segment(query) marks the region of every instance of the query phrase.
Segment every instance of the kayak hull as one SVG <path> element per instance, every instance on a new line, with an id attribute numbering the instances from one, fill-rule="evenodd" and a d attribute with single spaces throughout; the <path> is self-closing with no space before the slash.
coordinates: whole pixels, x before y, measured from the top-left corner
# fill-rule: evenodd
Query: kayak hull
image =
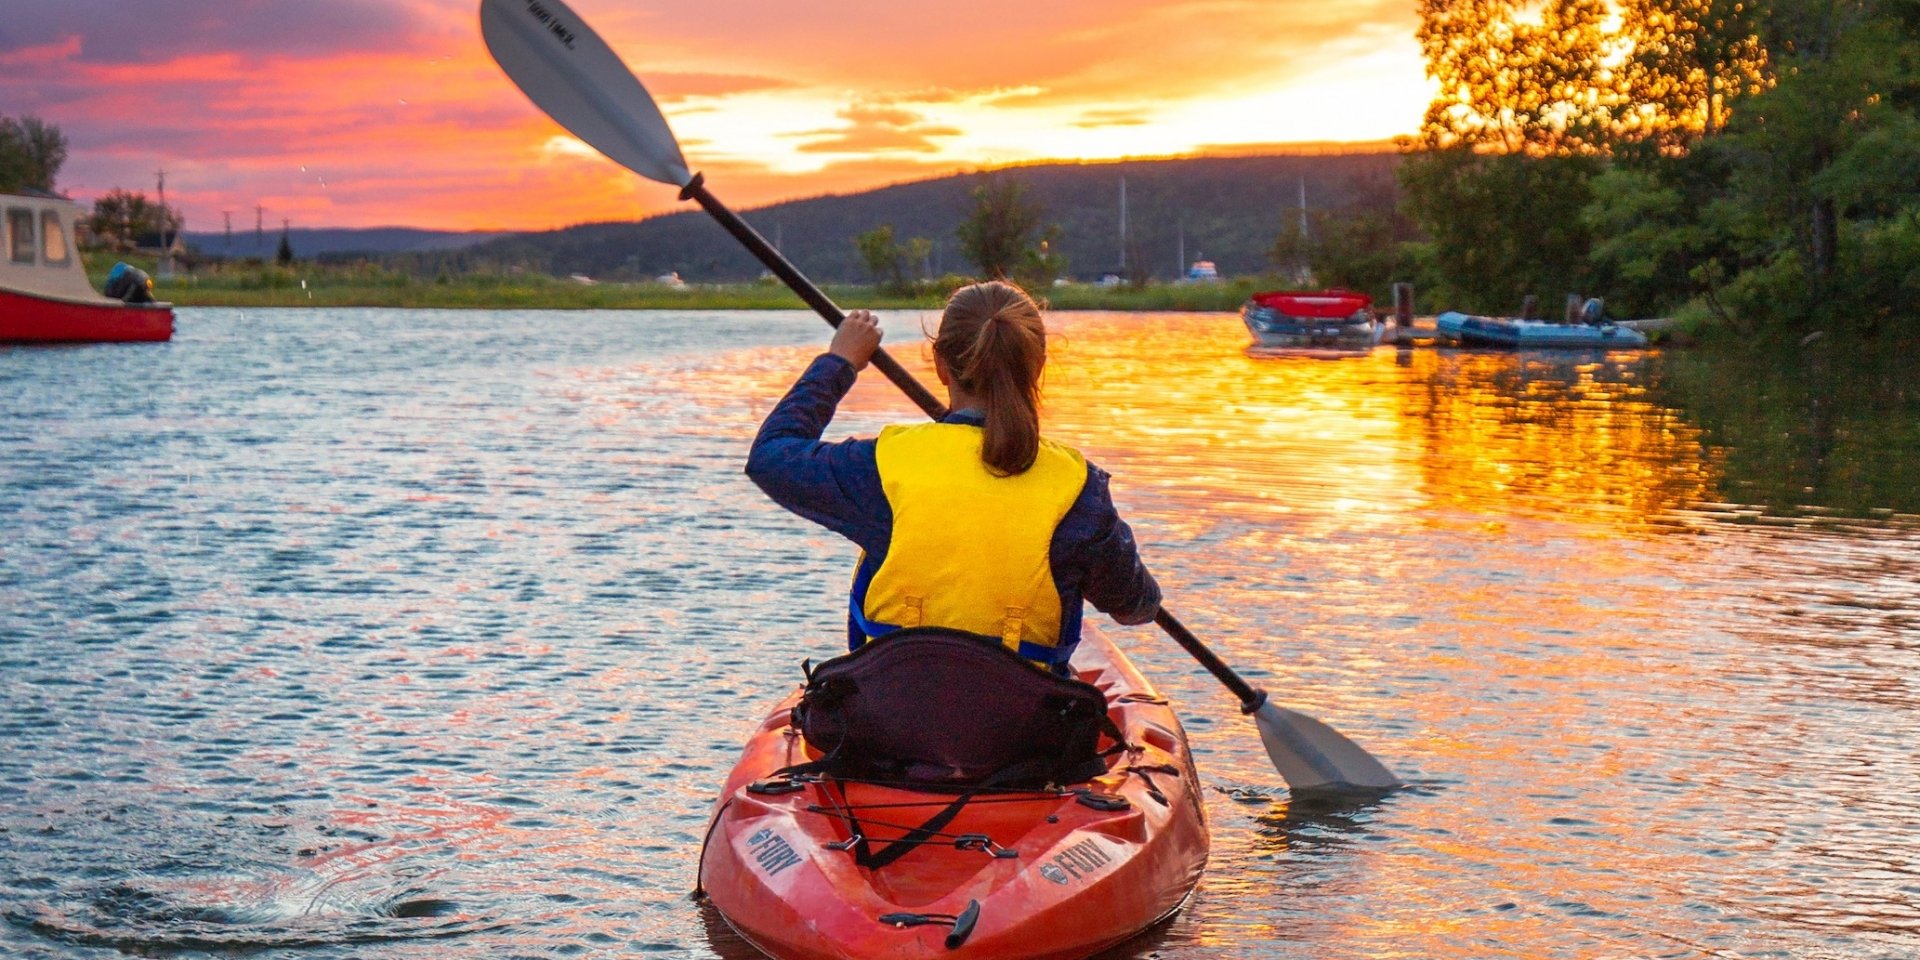
<path id="1" fill-rule="evenodd" d="M 1066 789 L 979 795 L 942 831 L 942 842 L 926 844 L 876 871 L 856 865 L 852 850 L 833 848 L 850 840 L 849 819 L 832 812 L 851 805 L 876 847 L 921 823 L 954 800 L 951 794 L 822 779 L 783 794 L 756 793 L 748 788 L 780 768 L 819 756 L 787 722 L 797 694 L 781 701 L 754 732 L 716 805 L 701 858 L 701 887 L 726 922 L 753 946 L 780 960 L 902 960 L 979 957 L 1060 960 L 1085 957 L 1137 935 L 1179 910 L 1198 883 L 1208 857 L 1209 833 L 1184 733 L 1170 706 L 1103 635 L 1089 627 L 1073 661 L 1077 676 L 1106 692 L 1110 714 L 1132 748 L 1111 758 L 1106 774 Z M 946 837 L 982 837 L 956 844 Z"/>

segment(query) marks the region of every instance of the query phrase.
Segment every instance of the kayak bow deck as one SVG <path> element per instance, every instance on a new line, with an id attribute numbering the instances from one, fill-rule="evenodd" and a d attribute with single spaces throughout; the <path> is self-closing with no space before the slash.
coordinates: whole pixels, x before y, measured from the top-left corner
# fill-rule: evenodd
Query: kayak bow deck
<path id="1" fill-rule="evenodd" d="M 1100 688 L 1128 748 L 1110 755 L 1103 775 L 1058 789 L 982 791 L 953 818 L 900 858 L 874 870 L 856 864 L 854 847 L 862 839 L 879 846 L 900 838 L 953 802 L 956 794 L 813 776 L 767 779 L 778 770 L 819 757 L 787 720 L 799 693 L 783 699 L 750 738 L 718 801 L 701 858 L 701 886 L 728 924 L 760 950 L 783 960 L 978 957 L 1060 960 L 1084 957 L 1130 938 L 1177 911 L 1196 886 L 1206 863 L 1210 840 L 1184 731 L 1170 706 L 1107 638 L 1089 624 L 1073 659 L 1077 678 Z"/>

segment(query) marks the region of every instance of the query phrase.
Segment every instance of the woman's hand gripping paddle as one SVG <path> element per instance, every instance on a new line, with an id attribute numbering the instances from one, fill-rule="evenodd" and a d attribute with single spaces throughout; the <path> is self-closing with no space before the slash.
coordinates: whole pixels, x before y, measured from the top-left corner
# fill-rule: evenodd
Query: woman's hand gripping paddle
<path id="1" fill-rule="evenodd" d="M 836 329 L 846 314 L 760 235 L 706 190 L 702 176 L 689 171 L 676 138 L 645 88 L 605 42 L 560 0 L 481 0 L 480 16 L 483 38 L 496 61 L 529 98 L 560 125 L 620 165 L 644 177 L 680 188 L 681 198 L 694 200 Z M 1315 719 L 1268 702 L 1264 692 L 1251 687 L 1164 609 L 1156 615 L 1156 622 L 1241 700 L 1243 711 L 1254 717 L 1272 762 L 1294 792 L 1382 791 L 1401 783 L 1364 749 Z M 875 352 L 871 363 L 935 420 L 945 415 L 947 409 L 884 350 Z"/>

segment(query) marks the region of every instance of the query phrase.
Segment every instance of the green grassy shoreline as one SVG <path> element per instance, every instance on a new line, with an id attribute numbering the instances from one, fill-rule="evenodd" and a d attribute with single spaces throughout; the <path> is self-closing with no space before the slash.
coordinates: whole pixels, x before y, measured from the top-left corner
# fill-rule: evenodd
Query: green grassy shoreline
<path id="1" fill-rule="evenodd" d="M 222 264 L 160 278 L 152 258 L 88 254 L 87 266 L 97 290 L 114 263 L 123 259 L 155 276 L 155 298 L 180 306 L 453 308 L 458 309 L 598 309 L 747 310 L 807 308 L 797 295 L 774 281 L 676 286 L 654 283 L 584 283 L 542 275 L 477 273 L 421 279 L 370 264 L 295 263 L 291 265 Z M 1050 309 L 1138 311 L 1236 311 L 1253 290 L 1280 287 L 1278 280 L 1245 278 L 1214 283 L 1122 285 L 1065 284 L 1041 291 Z M 823 290 L 844 308 L 899 309 L 938 309 L 958 277 L 923 285 L 911 291 L 888 290 L 869 285 L 826 285 Z"/>

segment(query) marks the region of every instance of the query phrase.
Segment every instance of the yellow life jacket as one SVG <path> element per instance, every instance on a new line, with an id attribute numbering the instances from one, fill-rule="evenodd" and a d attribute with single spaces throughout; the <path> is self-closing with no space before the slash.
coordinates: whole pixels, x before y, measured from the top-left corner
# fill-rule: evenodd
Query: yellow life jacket
<path id="1" fill-rule="evenodd" d="M 881 483 L 892 512 L 892 532 L 886 556 L 862 591 L 856 582 L 852 605 L 856 621 L 870 639 L 894 628 L 928 625 L 959 629 L 1000 638 L 1009 649 L 1051 667 L 1061 641 L 1062 609 L 1050 562 L 1050 544 L 1056 528 L 1080 495 L 1088 474 L 1084 458 L 1069 446 L 1042 439 L 1034 465 L 1019 475 L 995 477 L 982 462 L 983 428 L 958 422 L 886 426 L 876 440 L 876 457 Z"/>

